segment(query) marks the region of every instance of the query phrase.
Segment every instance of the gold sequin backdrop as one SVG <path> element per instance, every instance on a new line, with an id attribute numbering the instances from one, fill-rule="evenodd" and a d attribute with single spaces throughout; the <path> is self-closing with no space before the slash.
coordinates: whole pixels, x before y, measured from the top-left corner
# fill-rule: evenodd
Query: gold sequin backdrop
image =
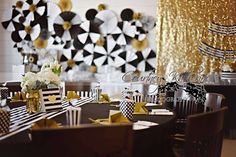
<path id="1" fill-rule="evenodd" d="M 157 24 L 157 67 L 159 75 L 167 74 L 172 71 L 181 72 L 189 71 L 194 72 L 199 72 L 202 66 L 205 74 L 212 72 L 219 72 L 223 61 L 216 58 L 203 55 L 198 51 L 199 44 L 203 41 L 216 48 L 223 50 L 236 50 L 236 39 L 235 35 L 227 36 L 217 34 L 208 31 L 208 27 L 209 23 L 216 23 L 220 25 L 229 26 L 236 25 L 236 0 L 158 0 L 158 10 L 157 15 L 158 19 Z"/>

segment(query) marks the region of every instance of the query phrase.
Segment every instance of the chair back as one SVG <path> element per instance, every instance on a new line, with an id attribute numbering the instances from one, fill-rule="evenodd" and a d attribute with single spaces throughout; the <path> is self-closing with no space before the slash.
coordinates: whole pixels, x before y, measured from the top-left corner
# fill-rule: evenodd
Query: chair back
<path id="1" fill-rule="evenodd" d="M 131 124 L 115 124 L 113 125 L 82 125 L 79 127 L 66 128 L 48 129 L 42 129 L 32 130 L 32 141 L 36 149 L 37 153 L 43 153 L 40 156 L 49 157 L 55 156 L 60 157 L 105 157 L 109 156 L 122 157 L 132 157 L 132 152 L 133 132 Z M 38 151 L 40 147 L 40 152 Z"/>
<path id="2" fill-rule="evenodd" d="M 187 120 L 186 131 L 185 155 L 187 157 L 219 157 L 221 156 L 221 152 L 223 137 L 223 130 L 224 116 L 226 109 L 227 111 L 227 106 L 218 110 L 209 112 L 192 115 L 188 116 Z"/>
<path id="3" fill-rule="evenodd" d="M 204 104 L 204 111 L 207 112 L 205 111 L 210 111 L 218 109 L 222 107 L 223 102 L 225 98 L 224 95 L 217 93 L 207 93 L 206 96 L 206 100 Z"/>

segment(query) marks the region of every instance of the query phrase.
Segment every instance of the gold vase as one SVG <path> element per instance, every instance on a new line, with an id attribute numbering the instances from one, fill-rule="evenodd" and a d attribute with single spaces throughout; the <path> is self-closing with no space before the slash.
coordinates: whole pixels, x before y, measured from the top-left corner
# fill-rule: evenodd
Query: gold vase
<path id="1" fill-rule="evenodd" d="M 31 91 L 26 94 L 26 111 L 29 113 L 33 113 L 40 112 L 41 108 L 40 99 L 39 91 L 37 90 L 33 90 L 35 91 Z"/>

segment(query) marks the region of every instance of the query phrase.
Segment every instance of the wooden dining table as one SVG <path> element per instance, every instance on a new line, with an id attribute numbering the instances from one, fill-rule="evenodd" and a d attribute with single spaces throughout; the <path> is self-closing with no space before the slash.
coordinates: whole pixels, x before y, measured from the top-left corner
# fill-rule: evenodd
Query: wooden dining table
<path id="1" fill-rule="evenodd" d="M 25 112 L 25 106 L 18 107 L 11 110 L 11 118 L 16 119 L 16 124 L 12 119 L 10 128 L 12 132 L 9 133 L 0 137 L 0 150 L 1 154 L 5 152 L 7 156 L 30 156 L 35 153 L 30 136 L 30 128 L 32 124 L 43 118 L 53 119 L 57 122 L 62 124 L 63 126 L 67 126 L 66 115 L 66 107 L 70 106 L 68 102 L 64 101 L 62 110 L 54 112 L 29 114 Z M 159 155 L 163 157 L 167 157 L 172 155 L 170 144 L 169 137 L 175 121 L 175 114 L 171 115 L 145 115 L 139 114 L 134 116 L 133 122 L 140 121 L 147 121 L 156 123 L 159 125 L 149 127 L 149 128 L 137 130 L 133 130 L 134 138 L 134 146 L 133 153 L 135 157 L 142 157 L 146 156 L 150 157 Z M 81 108 L 81 124 L 86 124 L 91 123 L 90 118 L 95 119 L 101 119 L 108 118 L 110 110 L 119 110 L 118 106 L 119 102 L 115 102 L 107 104 L 103 104 L 92 102 L 90 98 L 85 98 L 78 101 L 77 106 Z M 165 108 L 165 106 L 156 105 L 156 106 L 147 107 L 148 111 L 155 109 Z"/>

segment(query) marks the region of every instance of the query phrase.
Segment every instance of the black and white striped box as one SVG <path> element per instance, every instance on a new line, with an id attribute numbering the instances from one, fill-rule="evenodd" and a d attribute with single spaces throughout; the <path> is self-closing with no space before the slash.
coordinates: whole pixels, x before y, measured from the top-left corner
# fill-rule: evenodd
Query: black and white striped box
<path id="1" fill-rule="evenodd" d="M 61 98 L 60 89 L 58 88 L 47 88 L 49 89 L 44 89 L 40 90 L 40 96 L 42 108 L 42 111 L 46 112 L 49 111 L 62 109 L 62 102 Z"/>

